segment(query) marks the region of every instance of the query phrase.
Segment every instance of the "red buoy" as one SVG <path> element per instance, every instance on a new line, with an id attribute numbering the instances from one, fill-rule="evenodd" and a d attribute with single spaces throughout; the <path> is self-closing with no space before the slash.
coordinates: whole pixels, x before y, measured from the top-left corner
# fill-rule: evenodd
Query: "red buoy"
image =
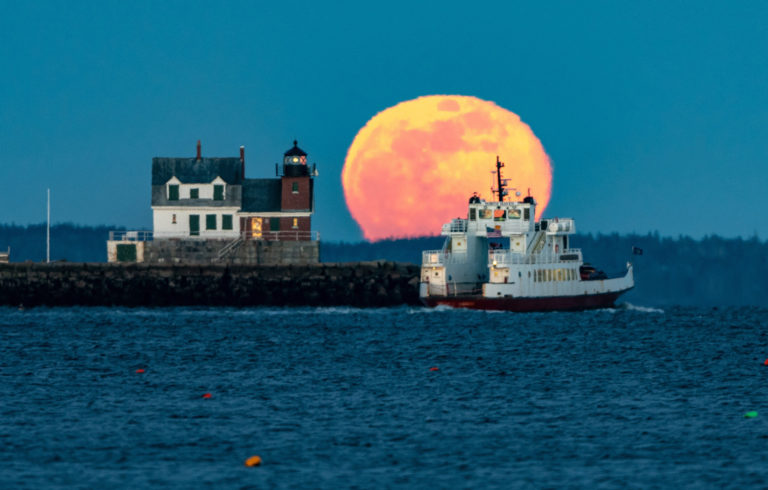
<path id="1" fill-rule="evenodd" d="M 764 362 L 764 365 L 768 366 L 768 360 L 767 358 Z"/>
<path id="2" fill-rule="evenodd" d="M 207 399 L 209 399 L 213 396 L 209 393 L 206 393 L 202 395 L 202 398 Z"/>
<path id="3" fill-rule="evenodd" d="M 437 371 L 440 369 L 437 367 L 432 367 L 431 366 L 430 371 Z"/>
<path id="4" fill-rule="evenodd" d="M 139 368 L 141 369 L 136 369 L 136 371 L 134 372 L 139 373 L 144 373 L 145 371 L 146 370 Z"/>

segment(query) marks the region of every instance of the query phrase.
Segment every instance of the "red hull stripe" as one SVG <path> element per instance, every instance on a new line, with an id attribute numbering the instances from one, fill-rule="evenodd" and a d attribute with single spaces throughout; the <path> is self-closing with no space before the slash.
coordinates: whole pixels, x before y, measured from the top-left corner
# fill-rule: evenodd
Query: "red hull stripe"
<path id="1" fill-rule="evenodd" d="M 451 297 L 439 296 L 421 297 L 422 302 L 427 306 L 432 307 L 443 305 L 458 308 L 465 308 L 485 310 L 500 310 L 516 312 L 555 311 L 576 311 L 612 307 L 617 298 L 627 290 L 594 295 L 539 297 L 520 297 L 488 298 L 480 296 L 463 296 Z"/>

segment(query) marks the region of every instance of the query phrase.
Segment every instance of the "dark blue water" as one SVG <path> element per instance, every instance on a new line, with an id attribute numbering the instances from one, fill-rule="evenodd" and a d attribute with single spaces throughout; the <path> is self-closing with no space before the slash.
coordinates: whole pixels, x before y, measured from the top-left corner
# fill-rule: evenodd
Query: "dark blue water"
<path id="1" fill-rule="evenodd" d="M 768 309 L 650 309 L 629 307 L 585 313 L 513 314 L 405 308 L 369 310 L 345 309 L 0 309 L 0 484 L 3 488 L 108 487 L 293 487 L 297 488 L 450 487 L 733 487 L 764 487 L 768 481 L 768 345 Z M 251 455 L 261 455 L 264 465 L 249 469 L 242 464 Z M 756 418 L 743 418 L 751 410 L 759 411 Z"/>

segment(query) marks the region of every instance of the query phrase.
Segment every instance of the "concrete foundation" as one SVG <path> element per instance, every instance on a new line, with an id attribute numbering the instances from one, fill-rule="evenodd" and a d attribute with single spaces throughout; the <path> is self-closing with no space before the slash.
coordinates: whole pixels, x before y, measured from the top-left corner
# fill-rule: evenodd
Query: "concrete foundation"
<path id="1" fill-rule="evenodd" d="M 304 265 L 319 263 L 319 241 L 284 241 L 244 240 L 234 245 L 232 240 L 166 239 L 159 239 L 154 241 L 134 242 L 124 242 L 108 241 L 108 262 L 118 262 L 117 246 L 129 243 L 136 244 L 136 262 L 151 264 L 181 264 L 265 265 Z"/>

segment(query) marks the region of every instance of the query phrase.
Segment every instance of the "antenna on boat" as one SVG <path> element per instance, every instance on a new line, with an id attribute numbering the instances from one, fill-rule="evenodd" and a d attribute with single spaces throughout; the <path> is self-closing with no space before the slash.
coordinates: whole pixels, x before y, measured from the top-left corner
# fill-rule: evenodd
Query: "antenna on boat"
<path id="1" fill-rule="evenodd" d="M 506 165 L 502 162 L 501 162 L 497 154 L 496 170 L 497 180 L 497 188 L 496 192 L 498 195 L 498 201 L 503 203 L 504 197 L 507 193 L 505 187 L 507 179 L 503 179 L 501 173 L 501 168 Z"/>

